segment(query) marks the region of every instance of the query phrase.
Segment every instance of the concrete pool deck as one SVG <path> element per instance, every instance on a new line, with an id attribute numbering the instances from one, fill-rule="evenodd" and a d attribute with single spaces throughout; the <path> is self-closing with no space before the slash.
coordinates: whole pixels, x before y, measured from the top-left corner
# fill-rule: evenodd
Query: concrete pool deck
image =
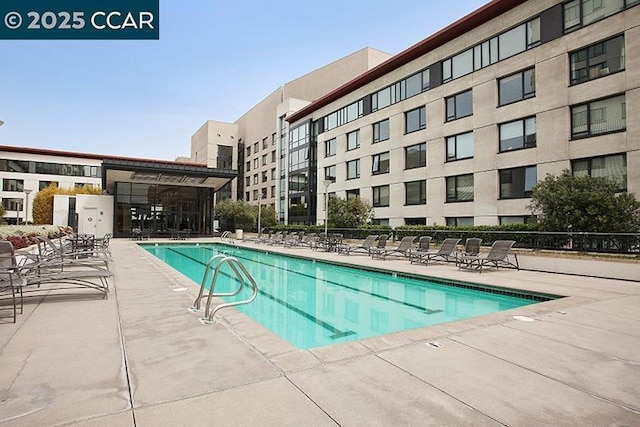
<path id="1" fill-rule="evenodd" d="M 250 247 L 406 272 L 560 295 L 565 298 L 463 321 L 405 331 L 355 342 L 307 350 L 298 350 L 234 309 L 220 312 L 220 322 L 204 326 L 189 309 L 199 287 L 128 240 L 114 239 L 111 244 L 115 275 L 108 301 L 82 290 L 66 295 L 42 295 L 30 297 L 16 324 L 0 319 L 0 426 L 21 426 L 303 426 L 474 425 L 485 426 L 640 426 L 640 282 L 512 270 L 490 270 L 479 274 L 443 264 L 412 265 L 406 260 L 375 260 L 363 255 L 344 256 L 302 249 L 239 243 Z M 620 263 L 619 268 L 637 276 L 639 263 Z"/>

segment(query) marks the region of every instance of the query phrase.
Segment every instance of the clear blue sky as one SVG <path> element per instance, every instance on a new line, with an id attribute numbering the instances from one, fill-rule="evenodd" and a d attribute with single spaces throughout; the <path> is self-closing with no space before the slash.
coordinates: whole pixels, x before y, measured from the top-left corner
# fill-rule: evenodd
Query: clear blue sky
<path id="1" fill-rule="evenodd" d="M 448 2 L 427 1 L 327 0 L 321 2 L 192 0 L 185 2 L 160 0 L 160 41 L 18 41 L 0 40 L 0 57 L 4 58 L 0 72 L 0 120 L 7 122 L 0 129 L 0 144 L 18 146 L 171 160 L 180 155 L 190 155 L 190 136 L 208 119 L 232 122 L 282 84 L 365 47 L 372 47 L 395 55 L 485 4 L 488 0 L 452 0 Z"/>

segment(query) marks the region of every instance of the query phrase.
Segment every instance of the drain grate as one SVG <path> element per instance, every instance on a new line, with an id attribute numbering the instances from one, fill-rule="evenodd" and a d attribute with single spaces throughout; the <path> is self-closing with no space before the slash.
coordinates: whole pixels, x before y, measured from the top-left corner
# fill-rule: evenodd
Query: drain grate
<path id="1" fill-rule="evenodd" d="M 441 343 L 434 341 L 426 343 L 433 348 L 439 348 L 443 347 L 443 343 L 442 345 Z"/>

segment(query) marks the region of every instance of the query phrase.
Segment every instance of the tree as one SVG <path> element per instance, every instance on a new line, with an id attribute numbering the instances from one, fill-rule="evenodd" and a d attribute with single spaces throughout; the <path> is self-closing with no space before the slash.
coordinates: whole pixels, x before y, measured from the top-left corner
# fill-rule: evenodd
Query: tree
<path id="1" fill-rule="evenodd" d="M 255 227 L 257 216 L 257 206 L 253 206 L 243 201 L 235 201 L 230 199 L 226 199 L 216 203 L 214 210 L 215 215 L 223 222 L 222 228 L 228 230 L 241 229 L 246 230 L 250 230 Z"/>
<path id="2" fill-rule="evenodd" d="M 353 198 L 348 200 L 335 197 L 329 198 L 328 217 L 328 226 L 335 228 L 355 228 L 368 224 L 373 216 L 373 209 L 366 200 L 359 198 Z"/>
<path id="3" fill-rule="evenodd" d="M 278 224 L 277 214 L 275 208 L 268 206 L 262 206 L 260 210 L 261 227 L 271 227 Z M 256 214 L 256 218 L 258 213 L 258 208 L 259 207 L 255 206 Z"/>
<path id="4" fill-rule="evenodd" d="M 6 212 L 6 211 L 4 207 L 0 205 L 0 225 L 3 225 L 7 223 L 6 218 L 5 220 L 4 216 Z"/>
<path id="5" fill-rule="evenodd" d="M 619 192 L 619 183 L 612 179 L 603 177 L 579 176 L 574 176 L 567 169 L 559 176 L 548 175 L 533 188 L 532 201 L 529 207 L 534 214 L 540 214 L 542 230 L 553 231 L 628 232 L 637 232 L 640 228 L 640 203 L 633 194 Z"/>

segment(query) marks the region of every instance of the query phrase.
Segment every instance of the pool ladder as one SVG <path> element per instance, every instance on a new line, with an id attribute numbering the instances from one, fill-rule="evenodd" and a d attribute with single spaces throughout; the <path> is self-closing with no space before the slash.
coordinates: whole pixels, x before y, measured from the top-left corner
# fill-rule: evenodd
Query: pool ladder
<path id="1" fill-rule="evenodd" d="M 216 254 L 207 262 L 201 283 L 200 290 L 198 295 L 191 310 L 195 312 L 201 310 L 201 301 L 206 298 L 203 321 L 205 323 L 213 323 L 215 314 L 221 309 L 250 303 L 257 297 L 258 289 L 255 281 L 238 259 L 224 254 Z M 239 284 L 238 288 L 234 291 L 230 292 L 223 292 L 215 293 L 215 287 L 221 268 L 224 264 L 228 265 L 234 274 Z M 226 303 L 222 303 L 211 310 L 212 300 L 215 297 L 235 296 L 239 294 L 248 283 L 252 289 L 252 293 L 250 297 L 244 300 Z M 210 270 L 215 264 L 214 273 L 210 282 L 209 292 L 205 296 L 205 289 Z"/>
<path id="2" fill-rule="evenodd" d="M 221 239 L 223 242 L 226 238 L 229 242 L 230 243 L 234 243 L 234 236 L 231 231 L 226 231 L 221 234 Z"/>

